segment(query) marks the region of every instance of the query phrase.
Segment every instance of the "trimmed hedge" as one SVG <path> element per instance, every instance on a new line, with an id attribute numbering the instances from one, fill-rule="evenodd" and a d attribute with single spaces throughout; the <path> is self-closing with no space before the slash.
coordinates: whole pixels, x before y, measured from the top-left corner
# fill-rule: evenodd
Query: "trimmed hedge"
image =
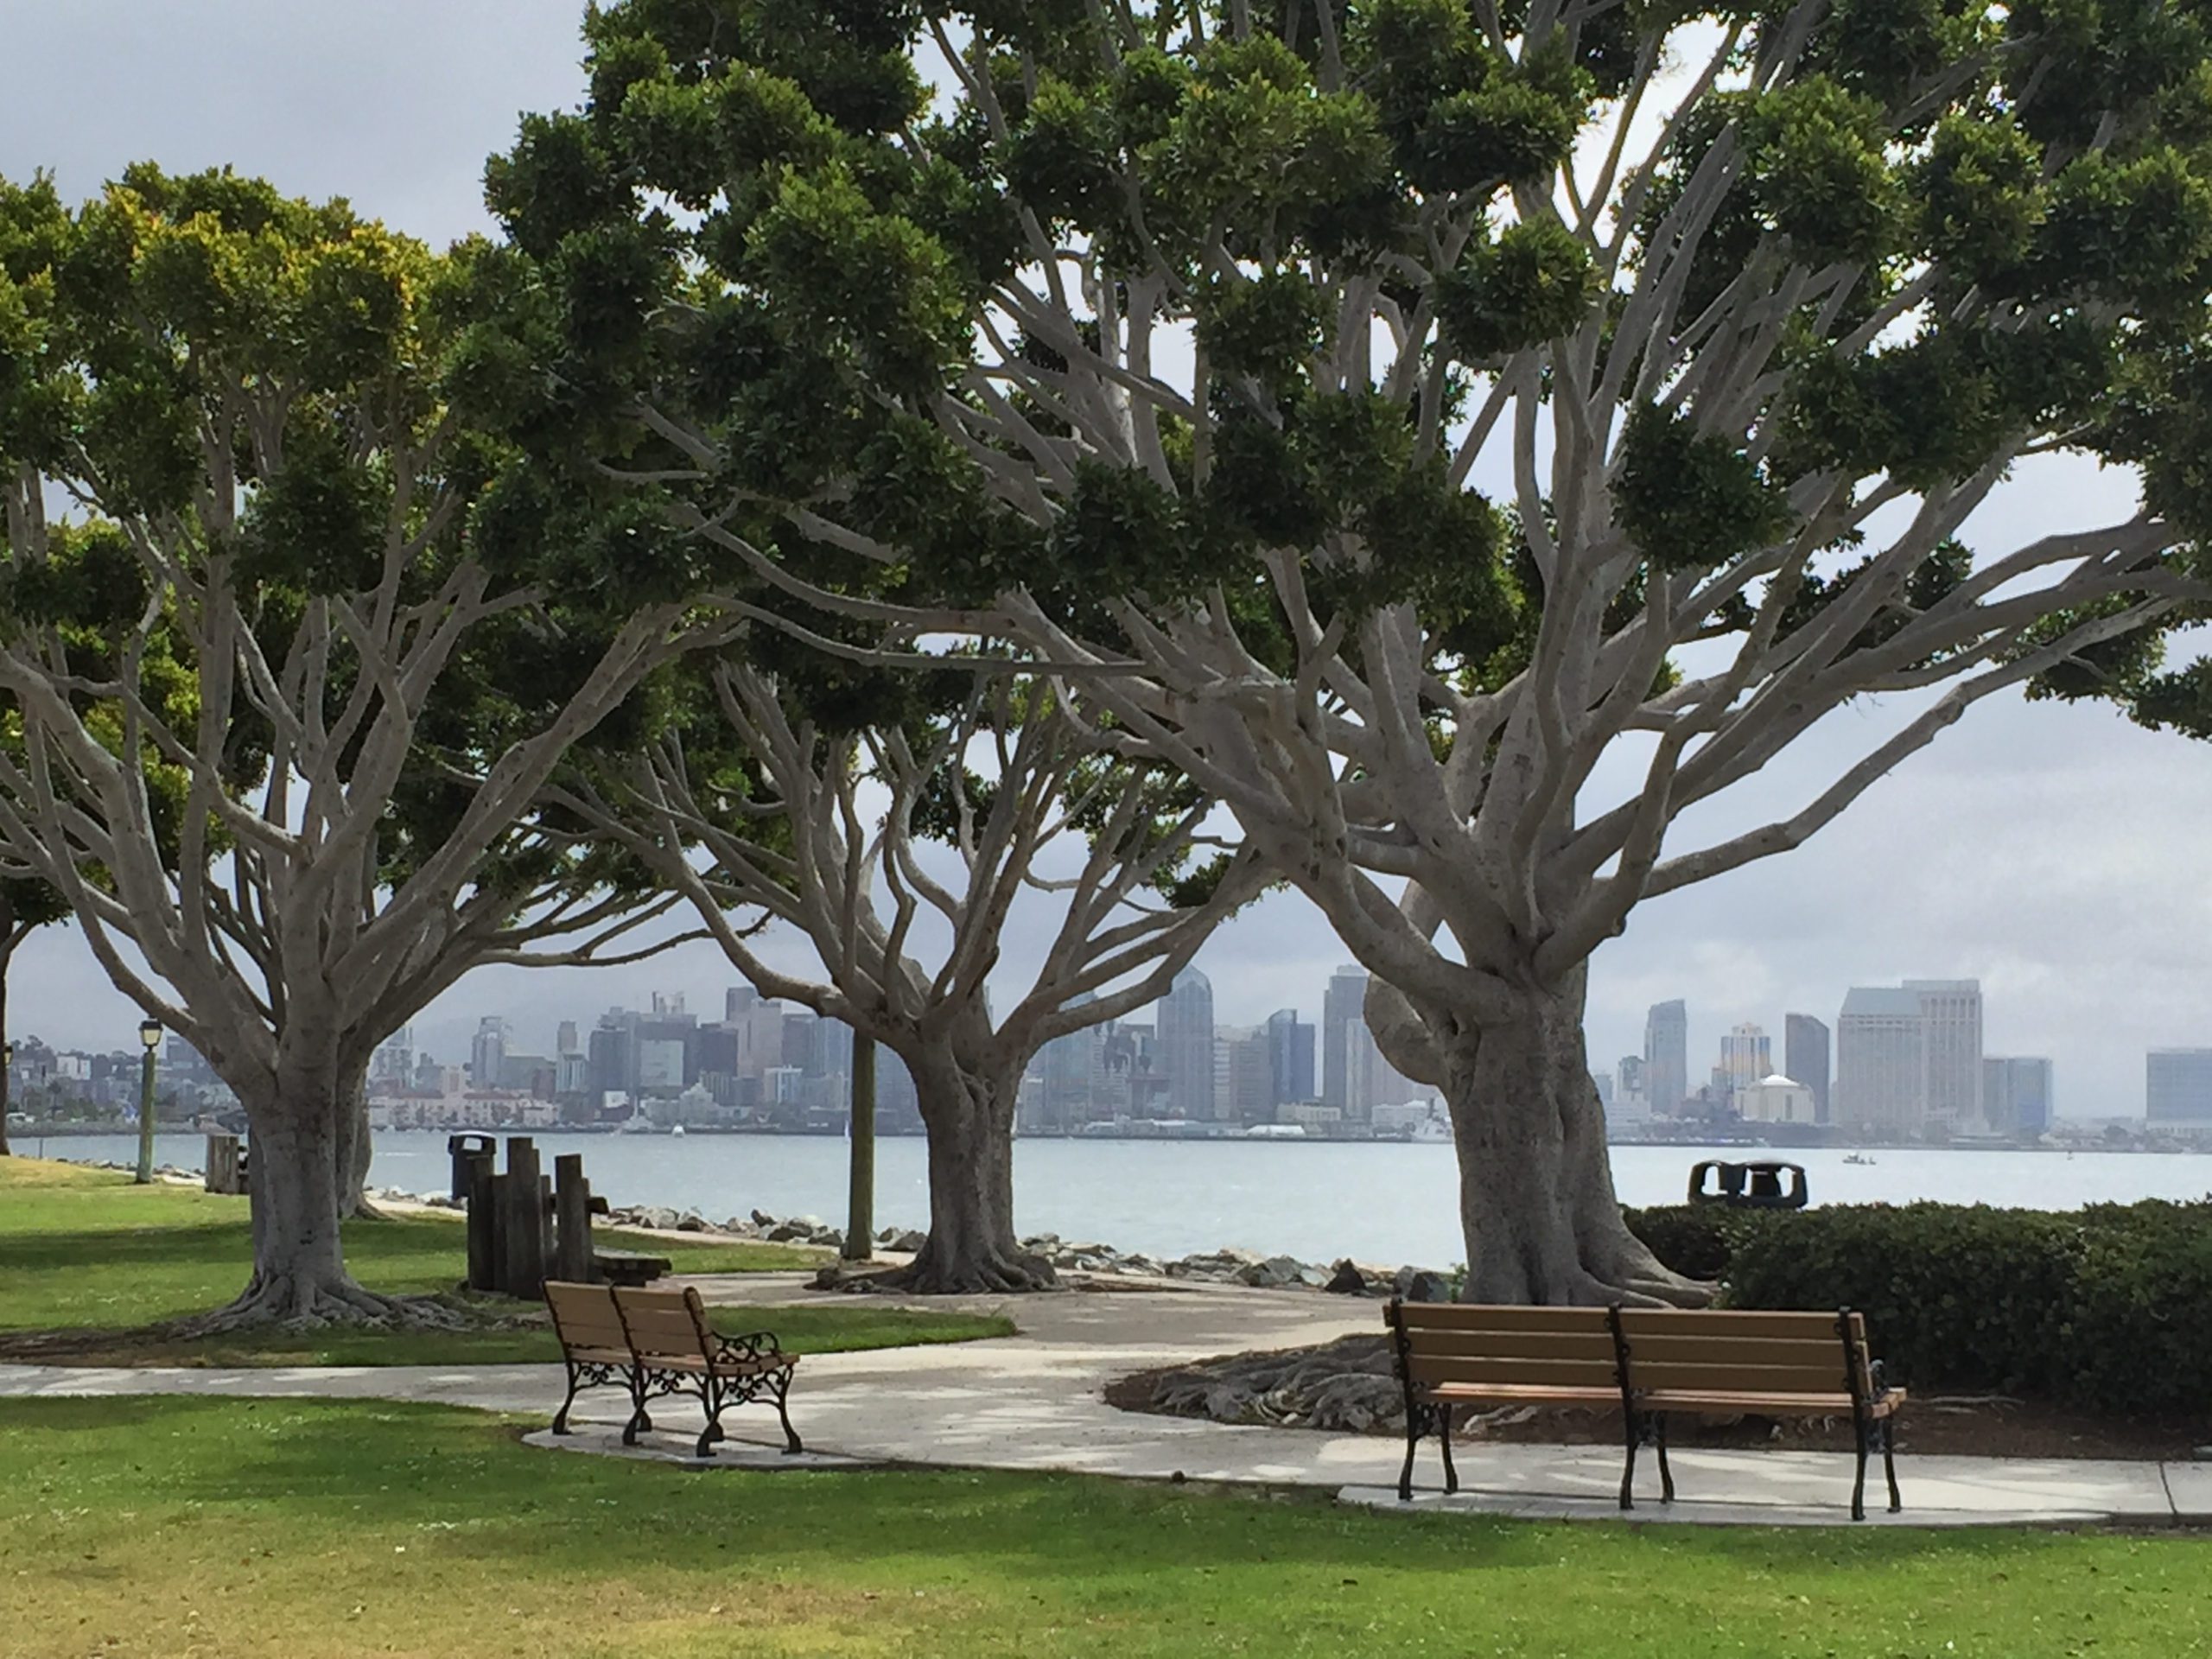
<path id="1" fill-rule="evenodd" d="M 1722 1306 L 1746 1308 L 1853 1308 L 1866 1313 L 1875 1349 L 1894 1381 L 1923 1389 L 2012 1393 L 2130 1415 L 2212 1417 L 2212 1203 L 2145 1202 L 2061 1212 L 1939 1205 L 1831 1206 L 1796 1211 L 1732 1210 L 1719 1205 L 1628 1210 L 1629 1226 L 1675 1271 L 1723 1282 Z"/>

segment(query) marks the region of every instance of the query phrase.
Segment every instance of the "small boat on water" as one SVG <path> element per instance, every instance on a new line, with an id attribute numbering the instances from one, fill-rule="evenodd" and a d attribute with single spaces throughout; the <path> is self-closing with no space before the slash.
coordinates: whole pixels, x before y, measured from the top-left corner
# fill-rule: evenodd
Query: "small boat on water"
<path id="1" fill-rule="evenodd" d="M 1859 1153 L 1852 1153 L 1845 1156 L 1840 1161 L 1847 1165 L 1872 1166 L 1877 1161 L 1871 1157 Z"/>

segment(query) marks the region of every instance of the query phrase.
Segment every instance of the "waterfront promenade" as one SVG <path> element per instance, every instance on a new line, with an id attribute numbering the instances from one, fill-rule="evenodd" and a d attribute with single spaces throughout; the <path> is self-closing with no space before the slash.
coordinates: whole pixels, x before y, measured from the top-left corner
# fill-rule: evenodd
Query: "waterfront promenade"
<path id="1" fill-rule="evenodd" d="M 1377 1305 L 1285 1292 L 1181 1286 L 1027 1298 L 1011 1309 L 1023 1329 L 1015 1338 L 807 1358 L 792 1409 L 817 1465 L 848 1460 L 1331 1489 L 1346 1500 L 1396 1511 L 1394 1486 L 1403 1444 L 1394 1437 L 1234 1426 L 1120 1411 L 1104 1402 L 1107 1384 L 1131 1373 L 1233 1351 L 1301 1345 L 1378 1327 Z M 2212 1523 L 2212 1464 L 1925 1456 L 1901 1459 L 1904 1514 L 1871 1516 L 1868 1526 Z M 563 1392 L 556 1366 L 502 1365 L 256 1370 L 0 1368 L 0 1396 L 172 1394 L 423 1401 L 549 1417 Z M 1850 1459 L 1835 1452 L 1689 1449 L 1674 1453 L 1681 1497 L 1670 1507 L 1640 1497 L 1634 1522 L 1844 1526 Z M 1416 1510 L 1450 1509 L 1517 1516 L 1618 1521 L 1618 1451 L 1612 1447 L 1515 1445 L 1465 1447 L 1459 1497 L 1440 1496 L 1433 1448 L 1425 1451 Z M 711 1302 L 772 1307 L 823 1301 L 800 1274 L 752 1274 L 692 1280 Z M 582 1431 L 566 1442 L 534 1433 L 533 1444 L 620 1456 L 617 1396 L 585 1395 L 575 1414 Z M 721 1465 L 785 1468 L 770 1415 L 735 1412 Z M 687 1463 L 690 1442 L 678 1403 L 664 1432 L 630 1455 Z M 995 1312 L 1004 1302 L 979 1297 L 957 1305 Z"/>

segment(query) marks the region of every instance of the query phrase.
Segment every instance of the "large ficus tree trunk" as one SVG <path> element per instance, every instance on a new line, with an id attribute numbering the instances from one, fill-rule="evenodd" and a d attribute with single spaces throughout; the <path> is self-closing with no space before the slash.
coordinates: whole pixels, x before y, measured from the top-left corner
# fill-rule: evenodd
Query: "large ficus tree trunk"
<path id="1" fill-rule="evenodd" d="M 918 1294 L 1033 1291 L 1054 1284 L 1054 1270 L 1044 1259 L 1019 1247 L 1014 1228 L 1013 1165 L 1015 1102 L 1022 1067 L 1001 1062 L 963 1062 L 948 1044 L 907 1058 L 927 1136 L 931 1224 L 925 1245 L 908 1268 L 885 1277 L 890 1287 Z"/>

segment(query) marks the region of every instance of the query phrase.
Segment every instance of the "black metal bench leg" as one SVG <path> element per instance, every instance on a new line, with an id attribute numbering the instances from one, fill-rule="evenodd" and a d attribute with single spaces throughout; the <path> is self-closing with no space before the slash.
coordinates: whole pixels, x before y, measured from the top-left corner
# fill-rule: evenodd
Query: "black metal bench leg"
<path id="1" fill-rule="evenodd" d="M 1641 1436 L 1641 1426 L 1638 1417 L 1633 1413 L 1624 1414 L 1625 1458 L 1618 1503 L 1621 1510 L 1629 1511 L 1633 1510 L 1632 1488 L 1637 1453 Z"/>
<path id="2" fill-rule="evenodd" d="M 787 1402 L 791 1375 L 787 1370 L 777 1383 L 775 1390 L 776 1401 L 779 1419 L 786 1438 L 785 1455 L 796 1455 L 804 1452 L 804 1446 L 788 1415 Z"/>
<path id="3" fill-rule="evenodd" d="M 623 1445 L 635 1446 L 639 1432 L 650 1432 L 653 1427 L 645 1408 L 645 1385 L 642 1367 L 633 1369 L 627 1378 L 633 1407 L 632 1416 L 625 1425 L 621 1437 Z"/>
<path id="4" fill-rule="evenodd" d="M 1412 1479 L 1418 1436 L 1418 1421 L 1409 1407 L 1407 1424 L 1405 1456 L 1398 1484 L 1398 1497 L 1402 1502 L 1411 1502 L 1413 1495 Z"/>
<path id="5" fill-rule="evenodd" d="M 1883 1443 L 1884 1465 L 1889 1496 L 1889 1511 L 1892 1514 L 1901 1512 L 1901 1498 L 1895 1472 L 1893 1455 L 1895 1438 L 1894 1431 L 1895 1417 L 1891 1415 L 1882 1420 L 1881 1428 Z"/>
<path id="6" fill-rule="evenodd" d="M 1443 1466 L 1446 1478 L 1446 1491 L 1447 1495 L 1455 1494 L 1459 1488 L 1453 1460 L 1451 1438 L 1452 1407 L 1448 1404 L 1437 1406 Z"/>
<path id="7" fill-rule="evenodd" d="M 568 1365 L 568 1382 L 567 1394 L 550 1426 L 550 1433 L 557 1436 L 567 1436 L 570 1432 L 568 1424 L 568 1417 L 579 1389 L 579 1374 L 577 1367 L 572 1363 Z"/>
<path id="8" fill-rule="evenodd" d="M 1669 1460 L 1667 1416 L 1662 1413 L 1656 1415 L 1654 1420 L 1658 1464 L 1662 1481 L 1662 1503 L 1670 1503 L 1675 1501 L 1675 1491 Z"/>
<path id="9" fill-rule="evenodd" d="M 1864 1491 L 1869 1450 L 1870 1425 L 1862 1420 L 1857 1424 L 1856 1447 L 1856 1465 L 1851 1506 L 1851 1517 L 1854 1522 L 1865 1520 Z"/>
<path id="10" fill-rule="evenodd" d="M 704 1427 L 695 1446 L 695 1455 L 702 1459 L 714 1456 L 713 1446 L 724 1436 L 718 1420 L 723 1403 L 722 1391 L 711 1373 L 702 1379 L 701 1399 L 705 1418 Z"/>

